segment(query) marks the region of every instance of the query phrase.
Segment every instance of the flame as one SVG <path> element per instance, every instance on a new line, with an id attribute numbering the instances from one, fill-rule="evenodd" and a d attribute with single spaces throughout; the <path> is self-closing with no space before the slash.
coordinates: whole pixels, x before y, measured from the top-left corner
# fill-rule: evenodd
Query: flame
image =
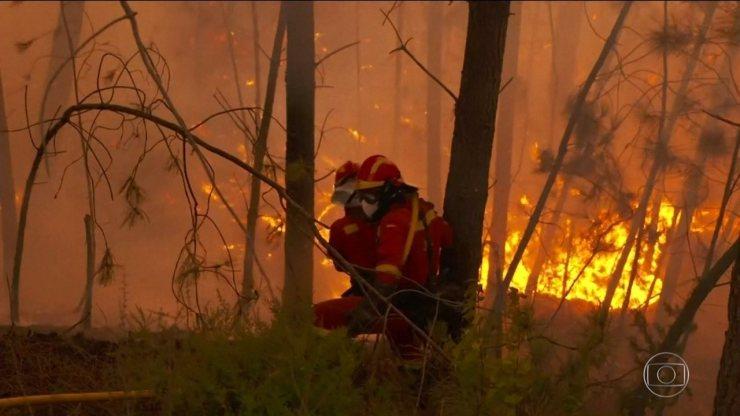
<path id="1" fill-rule="evenodd" d="M 364 143 L 367 141 L 366 136 L 362 135 L 357 129 L 350 128 L 346 128 L 351 137 L 356 141 L 360 143 Z"/>
<path id="2" fill-rule="evenodd" d="M 538 281 L 537 292 L 558 298 L 562 297 L 565 290 L 569 290 L 565 299 L 578 299 L 597 304 L 604 299 L 607 285 L 620 254 L 621 248 L 627 240 L 629 223 L 620 223 L 615 226 L 605 235 L 602 245 L 611 248 L 593 253 L 593 239 L 588 235 L 572 231 L 570 220 L 566 219 L 562 227 L 567 231 L 564 240 L 572 243 L 548 249 L 550 257 L 543 265 Z M 664 200 L 658 213 L 657 228 L 659 235 L 652 248 L 647 244 L 643 244 L 637 261 L 638 271 L 631 290 L 629 307 L 635 308 L 654 302 L 657 298 L 648 299 L 651 284 L 654 279 L 659 259 L 665 248 L 666 240 L 665 235 L 667 230 L 673 226 L 674 207 Z M 511 285 L 522 293 L 526 288 L 530 273 L 530 269 L 535 261 L 537 249 L 527 253 L 515 272 Z M 634 250 L 629 256 L 618 287 L 612 302 L 612 307 L 621 307 L 624 300 L 634 258 Z M 509 264 L 521 237 L 521 231 L 515 230 L 509 232 L 505 245 L 505 264 Z M 487 277 L 490 266 L 489 261 L 490 245 L 484 245 L 479 281 L 484 290 L 487 285 Z M 659 293 L 662 287 L 662 281 L 657 279 L 652 294 Z M 649 265 L 645 265 L 645 255 L 653 248 L 653 255 Z M 531 204 L 525 194 L 521 196 L 520 203 L 525 206 Z M 601 219 L 606 220 L 610 214 L 602 211 Z M 563 285 L 564 276 L 568 277 Z M 648 211 L 648 218 L 652 217 Z"/>
<path id="3" fill-rule="evenodd" d="M 279 217 L 275 217 L 267 215 L 261 215 L 260 217 L 267 225 L 271 233 L 279 234 L 283 234 L 285 230 L 285 223 Z"/>
<path id="4" fill-rule="evenodd" d="M 249 80 L 247 80 L 245 84 L 247 85 L 245 86 L 251 87 L 255 85 L 255 80 L 251 79 Z"/>
<path id="5" fill-rule="evenodd" d="M 209 196 L 209 197 L 215 201 L 219 200 L 219 199 L 211 183 L 203 183 L 201 187 L 201 189 L 205 195 Z"/>
<path id="6" fill-rule="evenodd" d="M 520 199 L 520 203 L 522 206 L 527 207 L 531 206 L 531 203 L 526 195 L 527 194 L 523 194 Z"/>

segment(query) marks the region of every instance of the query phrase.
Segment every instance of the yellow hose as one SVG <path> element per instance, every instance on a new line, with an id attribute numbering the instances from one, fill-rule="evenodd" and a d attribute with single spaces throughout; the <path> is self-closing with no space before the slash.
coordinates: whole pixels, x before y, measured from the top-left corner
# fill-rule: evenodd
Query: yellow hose
<path id="1" fill-rule="evenodd" d="M 132 399 L 149 398 L 155 397 L 153 390 L 137 390 L 135 391 L 116 391 L 96 392 L 35 395 L 6 398 L 0 398 L 0 408 L 6 408 L 30 405 L 53 404 L 75 402 L 81 402 L 102 401 Z"/>

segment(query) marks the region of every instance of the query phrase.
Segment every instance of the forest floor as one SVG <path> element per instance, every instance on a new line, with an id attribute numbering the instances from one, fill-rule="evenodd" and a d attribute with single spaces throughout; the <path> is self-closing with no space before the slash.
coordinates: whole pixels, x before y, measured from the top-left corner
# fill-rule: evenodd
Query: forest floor
<path id="1" fill-rule="evenodd" d="M 94 329 L 86 334 L 67 334 L 68 328 L 48 327 L 14 328 L 0 326 L 0 398 L 42 394 L 125 390 L 131 384 L 127 367 L 132 363 L 121 358 L 138 349 L 139 354 L 152 354 L 154 361 L 163 357 L 177 361 L 201 360 L 206 362 L 221 354 L 228 355 L 224 359 L 230 365 L 234 360 L 224 348 L 231 340 L 205 338 L 188 345 L 195 349 L 200 348 L 197 353 L 182 352 L 178 341 L 193 334 L 186 331 L 173 331 L 156 334 L 142 345 L 135 338 L 118 331 Z M 162 413 L 160 400 L 145 399 L 133 401 L 92 402 L 83 404 L 46 405 L 0 410 L 0 415 L 101 415 L 112 414 L 152 415 Z M 562 359 L 575 347 L 586 325 L 588 314 L 593 311 L 593 305 L 578 301 L 564 303 L 552 323 L 544 333 L 560 345 L 552 345 Z M 594 374 L 595 381 L 610 379 L 627 372 L 634 372 L 636 353 L 627 345 L 626 338 L 639 336 L 637 329 L 627 324 L 619 334 L 608 341 L 609 361 L 603 368 L 604 374 Z M 235 354 L 253 356 L 272 352 L 271 348 L 283 348 L 281 339 L 286 333 L 254 337 L 246 341 L 259 346 L 254 347 L 235 341 L 243 349 Z M 538 326 L 549 321 L 558 304 L 556 300 L 538 297 L 534 316 Z M 618 393 L 601 396 L 597 408 L 618 408 Z M 185 377 L 204 377 L 194 384 L 205 383 L 210 374 L 192 373 Z M 312 371 L 325 372 L 336 364 L 315 367 Z M 419 374 L 413 372 L 400 375 L 403 379 L 414 378 Z M 236 358 L 235 367 L 250 368 Z M 363 369 L 363 358 L 359 362 L 360 374 L 365 374 L 368 369 Z M 318 352 L 308 347 L 297 345 L 311 354 Z M 639 368 L 634 375 L 627 380 L 639 377 Z M 349 354 L 364 355 L 350 349 Z M 257 378 L 263 369 L 256 368 Z M 162 346 L 168 342 L 177 347 Z M 357 379 L 357 371 L 350 379 Z M 275 356 L 281 358 L 280 351 Z"/>

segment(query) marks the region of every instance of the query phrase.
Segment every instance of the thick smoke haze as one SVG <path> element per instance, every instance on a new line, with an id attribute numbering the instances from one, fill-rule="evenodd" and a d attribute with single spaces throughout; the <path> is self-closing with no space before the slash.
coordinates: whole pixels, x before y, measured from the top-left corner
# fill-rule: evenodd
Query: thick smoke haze
<path id="1" fill-rule="evenodd" d="M 417 185 L 425 199 L 433 185 L 445 190 L 454 120 L 454 100 L 441 88 L 439 126 L 439 178 L 427 176 L 427 113 L 428 75 L 399 46 L 395 26 L 410 53 L 421 63 L 428 62 L 430 31 L 441 31 L 441 68 L 435 75 L 452 93 L 459 91 L 467 24 L 467 5 L 462 2 L 315 2 L 316 92 L 316 216 L 325 225 L 342 216 L 341 208 L 330 204 L 334 170 L 348 159 L 360 162 L 372 154 L 385 154 L 399 166 L 406 182 Z M 182 249 L 192 225 L 185 184 L 172 168 L 170 150 L 182 158 L 182 144 L 174 139 L 169 150 L 152 123 L 121 124 L 121 116 L 102 112 L 96 122 L 94 158 L 89 164 L 94 181 L 98 230 L 96 259 L 109 247 L 115 264 L 112 282 L 94 287 L 93 326 L 114 329 L 131 327 L 135 315 L 171 319 L 182 311 L 175 297 L 184 296 L 204 308 L 235 303 L 241 285 L 246 239 L 189 149 L 185 156 L 199 211 L 212 217 L 200 229 L 200 246 L 209 270 L 198 277 L 198 287 L 178 292 L 177 276 L 182 270 Z M 551 241 L 543 241 L 547 224 L 540 229 L 528 248 L 513 285 L 523 292 L 540 250 L 554 260 L 542 263 L 539 302 L 556 305 L 562 284 L 552 278 L 569 269 L 565 254 L 570 248 L 588 258 L 587 240 L 607 221 L 628 222 L 645 184 L 655 150 L 661 101 L 662 65 L 661 42 L 674 42 L 669 55 L 669 92 L 679 89 L 693 41 L 708 3 L 668 3 L 674 38 L 661 40 L 663 2 L 641 2 L 634 5 L 625 28 L 594 89 L 604 98 L 592 110 L 593 124 L 579 127 L 570 146 L 574 154 L 587 137 L 599 137 L 603 158 L 598 166 L 570 162 L 549 201 L 542 223 L 554 222 Z M 586 79 L 621 8 L 621 2 L 522 2 L 517 73 L 504 73 L 497 117 L 514 108 L 511 168 L 512 177 L 506 255 L 508 262 L 538 197 L 572 109 L 573 98 Z M 133 2 L 144 43 L 151 47 L 175 105 L 191 127 L 228 107 L 262 107 L 279 2 L 152 2 Z M 660 211 L 661 224 L 644 251 L 669 252 L 663 232 L 681 219 L 675 212 L 686 205 L 688 172 L 700 165 L 694 216 L 683 246 L 675 299 L 684 300 L 704 266 L 703 259 L 718 214 L 736 132 L 700 110 L 739 120 L 736 43 L 726 41 L 727 33 L 737 29 L 738 8 L 735 2 L 719 2 L 689 89 L 690 96 L 678 120 L 665 156 L 670 162 L 656 186 L 654 207 Z M 21 280 L 21 322 L 25 325 L 68 326 L 78 322 L 85 284 L 85 218 L 89 204 L 79 134 L 68 125 L 61 130 L 41 168 L 30 203 Z M 54 39 L 60 17 L 60 2 L 5 2 L 0 5 L 0 63 L 17 208 L 41 133 L 40 126 L 25 128 L 43 118 L 53 118 L 76 100 L 70 71 L 64 72 L 50 87 L 46 115 L 39 113 L 55 56 Z M 154 94 L 156 89 L 138 57 L 128 21 L 114 23 L 79 52 L 74 62 L 79 98 L 117 82 Z M 684 394 L 669 414 L 709 414 L 727 318 L 728 285 L 719 285 L 702 305 L 684 355 L 692 368 L 692 397 Z M 283 285 L 283 209 L 275 192 L 264 186 L 254 250 L 261 270 L 255 272 L 259 314 L 267 316 Z M 239 112 L 217 115 L 192 131 L 252 165 L 252 144 L 234 124 Z M 283 184 L 285 164 L 285 66 L 281 64 L 268 143 L 267 172 Z M 223 194 L 243 222 L 246 218 L 250 176 L 212 154 L 208 158 Z M 317 248 L 314 253 L 314 301 L 337 297 L 350 283 Z M 124 12 L 117 2 L 84 2 L 78 45 Z M 576 286 L 570 299 L 585 305 L 597 304 L 608 276 L 623 242 L 615 233 L 611 255 L 593 273 L 593 285 Z M 630 308 L 658 301 L 645 298 L 655 275 L 654 291 L 663 287 L 659 255 L 654 266 L 641 259 Z M 738 196 L 732 195 L 715 258 L 738 236 Z M 125 188 L 131 176 L 142 191 L 141 214 L 131 226 Z M 100 92 L 117 103 L 136 106 L 138 96 L 130 90 Z M 10 323 L 7 276 L 0 287 L 0 324 Z M 442 9 L 438 27 L 428 25 L 431 8 Z M 556 218 L 556 203 L 561 191 L 571 195 Z M 715 149 L 700 157 L 701 142 L 708 137 Z M 250 129 L 255 130 L 250 111 L 243 111 Z M 441 213 L 442 195 L 430 200 Z M 493 165 L 488 187 L 497 186 Z M 489 226 L 493 204 L 488 205 L 485 228 Z M 161 104 L 155 114 L 170 116 Z"/>

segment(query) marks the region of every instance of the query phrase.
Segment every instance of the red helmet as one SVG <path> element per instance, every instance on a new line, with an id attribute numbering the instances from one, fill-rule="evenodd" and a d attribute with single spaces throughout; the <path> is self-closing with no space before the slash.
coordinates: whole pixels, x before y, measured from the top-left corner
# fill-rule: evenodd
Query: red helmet
<path id="1" fill-rule="evenodd" d="M 356 177 L 360 169 L 360 167 L 356 162 L 348 161 L 343 164 L 336 170 L 335 175 L 334 186 L 336 187 L 341 185 L 349 179 L 353 177 Z"/>
<path id="2" fill-rule="evenodd" d="M 356 187 L 357 190 L 361 190 L 377 188 L 383 186 L 386 182 L 390 182 L 396 185 L 401 185 L 404 183 L 402 179 L 400 171 L 394 163 L 382 155 L 375 155 L 366 159 L 360 167 L 357 176 L 358 181 Z"/>

